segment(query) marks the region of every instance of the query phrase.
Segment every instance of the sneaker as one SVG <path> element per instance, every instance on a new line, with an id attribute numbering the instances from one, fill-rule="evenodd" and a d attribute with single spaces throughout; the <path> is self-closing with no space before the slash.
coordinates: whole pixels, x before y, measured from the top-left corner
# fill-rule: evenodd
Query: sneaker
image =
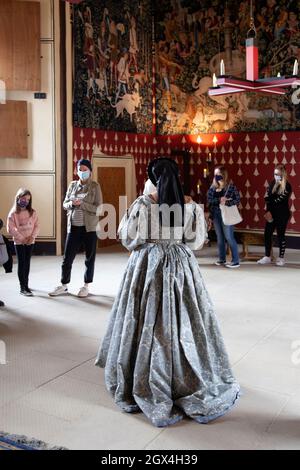
<path id="1" fill-rule="evenodd" d="M 285 261 L 284 258 L 278 257 L 280 258 L 277 258 L 276 262 L 276 266 L 283 266 L 285 265 Z"/>
<path id="2" fill-rule="evenodd" d="M 82 286 L 84 287 L 81 287 L 77 295 L 79 297 L 83 298 L 88 296 L 89 292 L 87 287 L 86 286 Z"/>
<path id="3" fill-rule="evenodd" d="M 57 287 L 51 292 L 47 294 L 50 296 L 56 296 L 68 293 L 68 288 L 65 286 L 61 285 Z"/>
<path id="4" fill-rule="evenodd" d="M 271 257 L 264 256 L 264 257 L 258 260 L 257 263 L 260 264 L 264 265 L 267 264 L 271 264 L 272 260 L 271 262 Z"/>
<path id="5" fill-rule="evenodd" d="M 28 296 L 33 296 L 33 294 L 30 288 L 26 287 L 24 290 L 28 293 Z"/>
<path id="6" fill-rule="evenodd" d="M 226 264 L 226 261 L 223 261 L 219 260 L 215 262 L 215 265 L 218 266 L 222 266 Z"/>
<path id="7" fill-rule="evenodd" d="M 240 266 L 240 264 L 238 263 L 227 263 L 225 266 L 228 268 L 239 268 Z"/>
<path id="8" fill-rule="evenodd" d="M 25 288 L 21 288 L 20 293 L 20 294 L 28 297 L 33 295 L 33 294 L 28 292 Z"/>

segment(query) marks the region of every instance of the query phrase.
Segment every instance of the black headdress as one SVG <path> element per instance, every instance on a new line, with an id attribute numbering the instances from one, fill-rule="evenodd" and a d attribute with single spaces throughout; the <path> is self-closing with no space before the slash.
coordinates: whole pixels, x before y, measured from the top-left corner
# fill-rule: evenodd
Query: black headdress
<path id="1" fill-rule="evenodd" d="M 174 160 L 166 157 L 161 157 L 149 162 L 148 171 L 149 178 L 156 187 L 157 185 L 158 198 L 158 202 L 160 206 L 164 204 L 168 205 L 169 207 L 177 204 L 181 206 L 181 221 L 180 225 L 183 225 L 184 211 L 184 196 L 179 177 L 179 171 L 178 166 Z M 171 219 L 170 225 L 174 227 L 174 220 Z"/>

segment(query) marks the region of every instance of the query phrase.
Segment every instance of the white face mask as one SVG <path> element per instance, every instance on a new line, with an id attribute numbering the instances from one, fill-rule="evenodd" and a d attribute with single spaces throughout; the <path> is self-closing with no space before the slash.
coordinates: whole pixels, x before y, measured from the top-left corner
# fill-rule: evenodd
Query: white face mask
<path id="1" fill-rule="evenodd" d="M 80 179 L 80 180 L 84 181 L 89 179 L 90 175 L 90 170 L 83 171 L 79 170 L 77 172 Z"/>
<path id="2" fill-rule="evenodd" d="M 280 175 L 274 174 L 274 178 L 277 183 L 282 181 L 282 176 Z"/>

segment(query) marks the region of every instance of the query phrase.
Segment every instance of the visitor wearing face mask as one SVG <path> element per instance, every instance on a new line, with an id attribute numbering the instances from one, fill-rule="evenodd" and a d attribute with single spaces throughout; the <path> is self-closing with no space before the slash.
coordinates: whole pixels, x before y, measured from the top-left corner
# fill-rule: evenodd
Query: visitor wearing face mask
<path id="1" fill-rule="evenodd" d="M 234 225 L 225 225 L 223 222 L 220 208 L 220 204 L 226 204 L 227 206 L 238 205 L 240 202 L 240 196 L 236 187 L 233 183 L 228 181 L 228 172 L 224 166 L 215 167 L 213 182 L 208 191 L 207 196 L 209 212 L 209 217 L 214 226 L 217 239 L 219 259 L 214 263 L 219 266 L 225 266 L 229 268 L 236 268 L 240 267 L 238 247 L 234 234 Z M 226 240 L 230 247 L 232 255 L 232 259 L 230 263 L 226 263 Z"/>
<path id="2" fill-rule="evenodd" d="M 7 232 L 13 237 L 18 263 L 18 276 L 20 284 L 20 293 L 25 296 L 32 296 L 33 294 L 29 286 L 29 277 L 31 256 L 34 244 L 39 231 L 39 225 L 36 211 L 32 207 L 32 196 L 30 191 L 26 189 L 20 188 L 15 197 L 14 205 L 9 213 L 7 221 Z"/>
<path id="3" fill-rule="evenodd" d="M 48 294 L 51 296 L 56 296 L 68 293 L 68 285 L 70 282 L 72 266 L 74 259 L 80 248 L 83 245 L 85 249 L 85 264 L 86 268 L 84 276 L 84 285 L 80 289 L 78 293 L 78 297 L 87 297 L 89 293 L 88 287 L 93 281 L 96 252 L 97 242 L 97 237 L 96 230 L 99 219 L 97 215 L 97 210 L 102 202 L 102 196 L 100 186 L 98 183 L 92 180 L 92 169 L 91 162 L 86 159 L 81 159 L 77 165 L 77 172 L 79 180 L 72 181 L 67 191 L 63 206 L 67 212 L 68 218 L 68 225 L 64 256 L 62 265 L 61 284 Z"/>
<path id="4" fill-rule="evenodd" d="M 265 237 L 265 256 L 258 261 L 259 264 L 269 264 L 272 262 L 271 258 L 272 240 L 273 234 L 276 228 L 279 245 L 279 256 L 276 261 L 276 266 L 284 266 L 285 262 L 284 258 L 286 246 L 285 233 L 290 216 L 289 199 L 293 189 L 288 181 L 287 173 L 284 165 L 276 165 L 274 172 L 274 178 L 269 185 L 265 199 L 266 203 L 266 210 L 265 217 L 266 221 L 264 237 Z"/>

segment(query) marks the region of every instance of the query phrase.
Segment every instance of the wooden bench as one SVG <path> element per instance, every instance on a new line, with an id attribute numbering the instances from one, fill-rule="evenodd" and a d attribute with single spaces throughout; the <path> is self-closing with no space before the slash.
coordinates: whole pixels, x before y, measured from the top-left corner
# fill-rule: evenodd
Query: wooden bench
<path id="1" fill-rule="evenodd" d="M 241 232 L 240 235 L 243 246 L 243 249 L 242 256 L 244 260 L 251 260 L 255 261 L 261 258 L 264 255 L 261 253 L 249 252 L 249 246 L 253 245 L 256 246 L 264 246 L 264 233 L 246 232 Z M 271 251 L 271 255 L 272 257 L 272 253 Z"/>

